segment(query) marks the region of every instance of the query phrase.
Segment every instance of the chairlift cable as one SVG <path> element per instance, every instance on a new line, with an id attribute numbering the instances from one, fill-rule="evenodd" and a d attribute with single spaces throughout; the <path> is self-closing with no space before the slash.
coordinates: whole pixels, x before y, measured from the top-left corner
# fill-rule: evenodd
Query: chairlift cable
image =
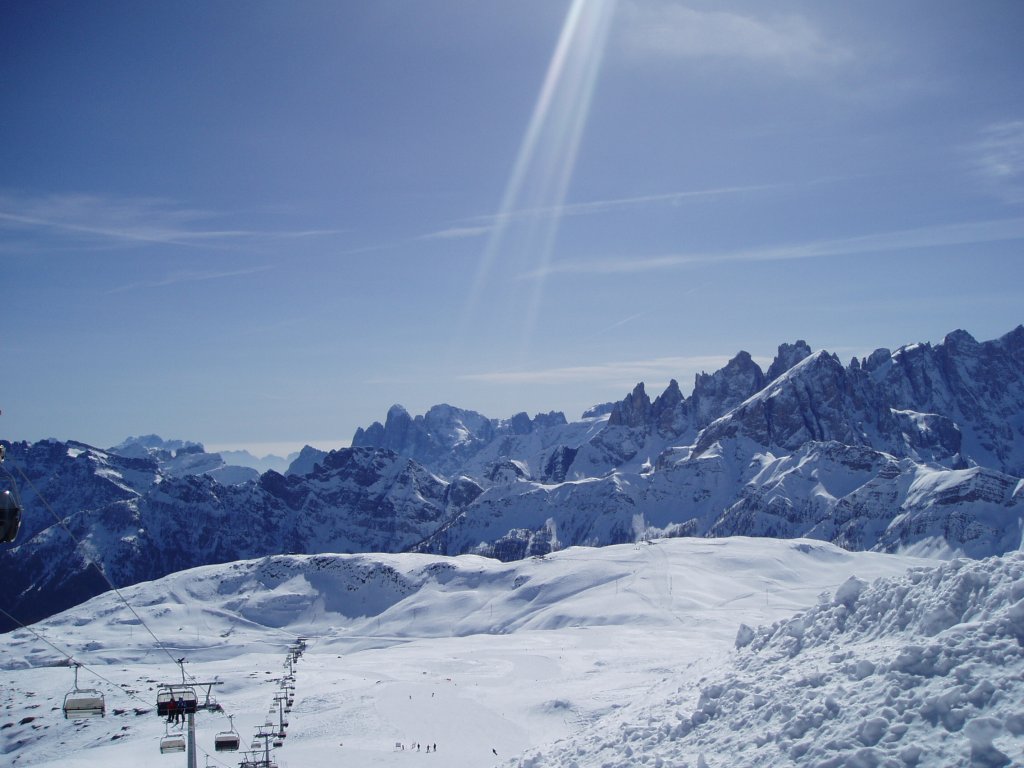
<path id="1" fill-rule="evenodd" d="M 174 664 L 181 666 L 183 674 L 183 681 L 185 676 L 183 667 L 128 601 L 117 587 L 113 584 L 104 571 L 97 563 L 86 554 L 80 542 L 64 521 L 56 513 L 43 494 L 35 485 L 20 466 L 16 466 L 19 473 L 51 515 L 82 551 L 85 558 L 101 576 L 110 588 L 124 604 L 154 640 L 159 648 L 169 657 Z M 24 628 L 67 658 L 69 662 L 76 663 L 73 657 L 55 646 L 33 630 L 5 611 L 1 610 L 5 615 L 20 626 Z M 81 665 L 92 674 L 111 685 L 121 690 L 118 686 L 85 665 Z M 151 703 L 134 694 L 128 694 L 133 698 L 143 703 L 148 707 Z M 195 676 L 190 675 L 192 682 L 196 682 Z"/>
<path id="2" fill-rule="evenodd" d="M 145 629 L 159 647 L 170 659 L 174 664 L 179 665 L 178 661 L 124 596 L 118 587 L 114 585 L 100 565 L 86 554 L 79 540 L 64 521 L 60 518 L 41 492 L 35 485 L 20 466 L 16 466 L 17 471 L 61 528 L 65 531 L 80 550 L 87 561 L 100 575 L 106 583 Z M 76 661 L 70 654 L 56 646 L 41 635 L 1 608 L 1 613 L 66 658 L 70 664 L 76 664 L 115 689 L 148 706 L 150 702 L 129 691 L 125 690 L 88 666 Z M 201 748 L 204 755 L 220 765 L 228 766 Z M 195 676 L 189 675 L 193 682 L 196 682 Z M 286 631 L 282 634 L 293 634 Z"/>
<path id="3" fill-rule="evenodd" d="M 0 613 L 33 635 L 38 639 L 53 649 L 69 662 L 69 666 L 76 665 L 109 685 L 113 689 L 142 703 L 149 707 L 151 703 L 136 694 L 123 688 L 104 676 L 88 665 L 76 660 L 71 654 L 52 643 L 31 627 L 23 623 L 4 609 L 0 608 Z"/>
<path id="4" fill-rule="evenodd" d="M 159 648 L 177 665 L 177 661 L 175 658 L 131 605 L 116 586 L 110 580 L 103 569 L 88 555 L 78 539 L 63 520 L 58 516 L 41 492 L 33 483 L 20 466 L 15 466 L 19 473 L 25 481 L 35 492 L 38 498 L 58 523 L 72 539 L 81 551 L 83 556 L 88 562 L 101 576 L 110 588 L 125 605 L 146 630 L 154 640 Z"/>
<path id="5" fill-rule="evenodd" d="M 147 707 L 151 707 L 151 702 L 129 690 L 125 690 L 121 685 L 112 681 L 88 665 L 76 660 L 73 656 L 50 641 L 30 626 L 25 624 L 1 607 L 0 613 L 15 623 L 68 660 L 69 666 L 76 666 L 86 671 L 109 685 L 113 689 L 139 702 Z M 224 766 L 215 756 L 211 758 Z"/>

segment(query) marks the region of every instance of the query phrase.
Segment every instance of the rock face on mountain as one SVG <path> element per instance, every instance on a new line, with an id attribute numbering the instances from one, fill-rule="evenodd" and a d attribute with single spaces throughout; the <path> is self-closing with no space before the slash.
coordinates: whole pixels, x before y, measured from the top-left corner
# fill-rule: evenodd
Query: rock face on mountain
<path id="1" fill-rule="evenodd" d="M 106 453 L 127 458 L 150 459 L 156 462 L 161 471 L 165 474 L 177 477 L 205 474 L 226 485 L 240 484 L 254 480 L 261 474 L 252 467 L 227 463 L 219 453 L 207 453 L 201 443 L 178 440 L 165 440 L 154 434 L 137 437 L 130 437 L 118 445 L 108 449 Z"/>
<path id="2" fill-rule="evenodd" d="M 133 447 L 102 451 L 79 443 L 11 444 L 8 463 L 26 472 L 24 528 L 16 546 L 0 552 L 0 577 L 23 617 L 38 618 L 107 588 L 93 561 L 119 586 L 196 565 L 283 552 L 425 551 L 444 554 L 473 553 L 506 559 L 538 555 L 568 546 L 616 544 L 649 536 L 759 536 L 819 538 L 848 548 L 981 557 L 1023 547 L 1024 507 L 1024 325 L 993 341 L 979 342 L 963 331 L 952 332 L 940 343 L 879 350 L 846 365 L 827 351 L 813 352 L 804 340 L 782 345 L 766 373 L 743 351 L 717 372 L 698 375 L 688 397 L 674 380 L 652 400 L 641 382 L 620 401 L 596 407 L 575 423 L 556 412 L 498 420 L 442 404 L 415 418 L 400 406 L 391 407 L 385 421 L 356 432 L 351 449 L 330 452 L 304 451 L 284 476 L 271 472 L 234 486 L 216 481 L 216 472 L 200 471 L 210 460 L 199 445 L 162 446 L 138 437 Z M 45 511 L 44 499 L 79 544 Z"/>
<path id="3" fill-rule="evenodd" d="M 231 561 L 283 552 L 327 551 L 331 552 L 402 551 L 425 539 L 451 514 L 457 503 L 472 501 L 472 493 L 448 495 L 449 485 L 413 461 L 389 451 L 356 448 L 332 452 L 308 474 L 285 476 L 267 471 L 257 482 L 225 486 L 205 474 L 174 477 L 160 474 L 156 462 L 148 459 L 128 459 L 84 446 L 53 441 L 30 445 L 15 443 L 8 454 L 18 465 L 29 464 L 28 477 L 53 509 L 58 521 L 47 513 L 34 489 L 25 489 L 26 523 L 17 545 L 0 553 L 0 579 L 9 592 L 8 610 L 24 622 L 52 614 L 109 588 L 103 574 L 117 587 L 151 579 L 200 564 Z"/>
<path id="4" fill-rule="evenodd" d="M 514 443 L 516 438 L 527 436 L 537 431 L 560 427 L 567 423 L 563 413 L 538 414 L 532 419 L 525 413 L 520 413 L 508 419 L 500 420 L 489 419 L 478 413 L 445 405 L 434 406 L 424 415 L 413 417 L 400 405 L 394 405 L 389 409 L 384 425 L 375 422 L 365 430 L 357 429 L 352 441 L 352 447 L 368 447 L 388 449 L 409 457 L 444 474 L 457 473 L 475 457 L 496 442 Z"/>

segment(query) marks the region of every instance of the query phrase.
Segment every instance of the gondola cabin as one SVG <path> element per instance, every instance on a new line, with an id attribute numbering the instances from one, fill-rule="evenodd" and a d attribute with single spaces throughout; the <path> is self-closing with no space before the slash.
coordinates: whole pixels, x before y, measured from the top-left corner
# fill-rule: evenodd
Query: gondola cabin
<path id="1" fill-rule="evenodd" d="M 105 701 L 102 693 L 92 689 L 80 689 L 76 689 L 66 694 L 63 706 L 63 711 L 65 719 L 81 719 L 105 716 Z"/>
<path id="2" fill-rule="evenodd" d="M 176 713 L 187 714 L 194 714 L 198 708 L 198 700 L 194 689 L 190 686 L 165 686 L 158 691 L 157 702 L 157 714 L 161 717 L 166 718 L 173 717 Z"/>
<path id="3" fill-rule="evenodd" d="M 172 734 L 162 737 L 160 741 L 160 752 L 163 754 L 183 752 L 186 750 L 186 740 L 184 734 Z"/>
<path id="4" fill-rule="evenodd" d="M 13 542 L 16 538 L 20 528 L 22 517 L 22 508 L 16 495 L 9 490 L 0 491 L 0 542 L 7 543 Z"/>

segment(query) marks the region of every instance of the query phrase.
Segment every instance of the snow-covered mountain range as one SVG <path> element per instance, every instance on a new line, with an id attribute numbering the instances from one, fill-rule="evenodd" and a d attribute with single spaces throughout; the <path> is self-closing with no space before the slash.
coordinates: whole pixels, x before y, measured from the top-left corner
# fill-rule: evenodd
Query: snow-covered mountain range
<path id="1" fill-rule="evenodd" d="M 718 372 L 698 375 L 688 397 L 674 381 L 652 401 L 641 382 L 620 401 L 593 408 L 574 422 L 557 413 L 496 419 L 442 404 L 415 418 L 395 405 L 384 420 L 357 431 L 351 448 L 325 453 L 306 448 L 286 474 L 236 471 L 197 444 L 167 445 L 138 437 L 107 451 L 74 442 L 11 443 L 7 463 L 21 482 L 27 517 L 16 546 L 0 552 L 0 575 L 16 610 L 27 619 L 43 618 L 107 588 L 88 562 L 99 563 L 115 585 L 127 585 L 193 566 L 285 552 L 377 552 L 474 553 L 511 560 L 576 545 L 609 545 L 663 535 L 809 537 L 855 549 L 980 557 L 1021 549 L 1024 505 L 1024 325 L 997 339 L 980 343 L 961 330 L 938 343 L 879 350 L 845 365 L 826 351 L 813 352 L 804 341 L 783 345 L 765 372 L 743 351 Z M 46 505 L 78 541 L 77 550 Z"/>

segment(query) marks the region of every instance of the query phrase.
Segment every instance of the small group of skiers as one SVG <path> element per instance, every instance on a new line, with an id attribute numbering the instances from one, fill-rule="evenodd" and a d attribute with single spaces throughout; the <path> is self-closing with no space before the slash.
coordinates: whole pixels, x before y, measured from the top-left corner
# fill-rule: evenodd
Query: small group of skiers
<path id="1" fill-rule="evenodd" d="M 185 722 L 186 706 L 183 697 L 180 697 L 176 700 L 172 698 L 168 704 L 168 715 L 167 722 L 176 724 Z"/>
<path id="2" fill-rule="evenodd" d="M 413 743 L 409 745 L 409 751 L 421 751 L 421 743 Z M 437 752 L 437 746 L 435 742 L 433 745 L 426 745 L 426 753 Z M 399 747 L 403 751 L 407 750 L 403 743 L 397 743 L 395 747 Z"/>

